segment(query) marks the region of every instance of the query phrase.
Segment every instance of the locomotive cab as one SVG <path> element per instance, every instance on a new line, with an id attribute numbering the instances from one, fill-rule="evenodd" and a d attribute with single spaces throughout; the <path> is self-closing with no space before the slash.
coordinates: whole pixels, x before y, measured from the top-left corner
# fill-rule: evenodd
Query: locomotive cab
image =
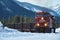
<path id="1" fill-rule="evenodd" d="M 35 28 L 37 32 L 45 32 L 43 33 L 48 32 L 48 33 L 51 32 L 51 29 L 56 27 L 54 26 L 53 21 L 55 21 L 51 18 L 52 16 L 50 13 L 46 12 L 38 12 L 37 14 L 36 12 L 35 19 Z M 52 31 L 55 32 L 55 29 Z"/>

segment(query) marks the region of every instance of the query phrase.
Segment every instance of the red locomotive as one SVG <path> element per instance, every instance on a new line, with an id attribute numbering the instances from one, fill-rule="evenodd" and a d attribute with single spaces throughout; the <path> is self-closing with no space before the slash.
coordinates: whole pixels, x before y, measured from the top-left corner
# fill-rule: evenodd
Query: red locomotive
<path id="1" fill-rule="evenodd" d="M 50 13 L 46 12 L 38 12 L 37 14 L 36 12 L 35 19 L 35 25 L 36 31 L 41 32 L 55 32 L 55 26 L 53 20 L 54 22 L 54 15 L 53 17 Z"/>

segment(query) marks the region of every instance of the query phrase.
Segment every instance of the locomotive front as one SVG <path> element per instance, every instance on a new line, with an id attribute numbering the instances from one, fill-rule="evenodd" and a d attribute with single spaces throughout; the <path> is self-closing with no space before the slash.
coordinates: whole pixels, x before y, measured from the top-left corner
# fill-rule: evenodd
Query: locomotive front
<path id="1" fill-rule="evenodd" d="M 49 17 L 39 16 L 36 18 L 36 26 L 39 27 L 48 27 L 50 22 Z"/>
<path id="2" fill-rule="evenodd" d="M 40 13 L 36 13 L 35 18 L 35 23 L 36 31 L 41 32 L 50 32 L 50 25 L 51 23 L 53 21 L 50 20 L 51 16 L 48 12 L 38 12 Z M 51 25 L 52 27 L 53 25 L 54 24 Z M 51 22 L 50 22 L 50 21 L 51 21 Z"/>

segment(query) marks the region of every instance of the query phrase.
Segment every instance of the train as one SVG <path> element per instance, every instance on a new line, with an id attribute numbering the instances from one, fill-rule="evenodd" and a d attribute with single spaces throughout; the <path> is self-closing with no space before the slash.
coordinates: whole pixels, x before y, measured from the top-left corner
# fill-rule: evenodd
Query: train
<path id="1" fill-rule="evenodd" d="M 35 15 L 35 27 L 36 31 L 41 32 L 50 32 L 51 34 L 51 32 L 55 33 L 55 22 L 54 24 L 55 17 L 49 13 L 47 12 L 37 12 Z"/>
<path id="2" fill-rule="evenodd" d="M 32 23 L 24 23 L 24 22 L 20 24 L 21 23 L 11 24 L 6 24 L 4 25 L 10 27 L 8 28 L 13 28 L 23 32 L 32 32 L 45 33 L 51 33 L 51 32 L 55 33 L 55 30 L 56 26 L 54 22 L 55 22 L 55 16 L 54 16 L 47 12 L 37 12 L 35 13 L 34 22 Z"/>

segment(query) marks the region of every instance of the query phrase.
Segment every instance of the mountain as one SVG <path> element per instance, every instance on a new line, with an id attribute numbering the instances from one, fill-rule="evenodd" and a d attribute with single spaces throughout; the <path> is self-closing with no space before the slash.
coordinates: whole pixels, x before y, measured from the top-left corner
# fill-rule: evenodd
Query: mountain
<path id="1" fill-rule="evenodd" d="M 34 12 L 30 10 L 28 10 L 23 7 L 19 5 L 13 0 L 0 0 L 0 19 L 2 19 L 2 17 L 8 18 L 10 15 L 12 18 L 16 15 L 17 15 L 21 16 L 19 15 L 25 16 L 23 15 L 30 17 L 34 17 L 35 16 L 35 12 Z"/>
<path id="2" fill-rule="evenodd" d="M 56 11 L 59 16 L 60 14 L 60 5 L 58 4 L 52 7 L 52 9 Z"/>
<path id="3" fill-rule="evenodd" d="M 25 8 L 34 12 L 38 12 L 42 11 L 47 12 L 52 12 L 54 13 L 50 13 L 55 16 L 60 16 L 60 15 L 58 15 L 56 11 L 52 10 L 53 9 L 43 7 L 32 4 L 25 2 L 14 1 L 16 2 L 16 3 Z"/>

